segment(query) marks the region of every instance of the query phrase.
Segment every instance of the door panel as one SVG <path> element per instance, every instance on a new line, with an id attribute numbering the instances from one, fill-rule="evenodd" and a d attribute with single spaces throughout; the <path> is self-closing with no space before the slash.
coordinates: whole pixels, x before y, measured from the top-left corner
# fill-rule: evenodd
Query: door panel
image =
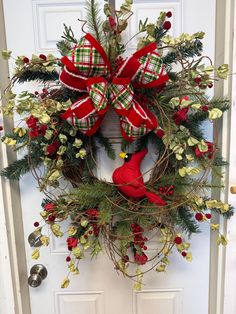
<path id="1" fill-rule="evenodd" d="M 143 291 L 137 293 L 132 290 L 133 282 L 117 274 L 112 263 L 105 255 L 101 255 L 96 261 L 82 260 L 79 266 L 81 274 L 77 277 L 71 277 L 71 283 L 68 289 L 64 290 L 60 289 L 61 280 L 67 275 L 66 262 L 67 251 L 64 239 L 52 239 L 50 246 L 41 250 L 41 257 L 39 261 L 48 268 L 48 276 L 37 289 L 30 288 L 32 314 L 143 314 L 208 314 L 209 266 L 209 254 L 210 244 L 208 227 L 204 226 L 201 235 L 193 236 L 191 248 L 194 258 L 192 263 L 185 262 L 179 254 L 172 253 L 171 262 L 166 273 L 157 274 L 153 271 L 147 274 Z M 24 19 L 16 8 L 20 5 L 18 0 L 4 0 L 4 6 L 8 44 L 8 49 L 14 50 L 14 55 L 31 55 L 31 53 L 56 53 L 55 45 L 62 33 L 62 24 L 71 25 L 77 35 L 81 36 L 81 25 L 76 18 L 85 19 L 84 1 L 62 0 L 20 0 L 21 12 L 24 12 Z M 200 30 L 207 31 L 205 52 L 210 56 L 214 56 L 214 29 L 215 9 L 214 0 L 185 0 L 159 1 L 134 1 L 134 13 L 126 35 L 127 40 L 137 31 L 138 21 L 147 17 L 153 22 L 161 11 L 173 11 L 171 34 L 176 36 L 183 32 L 195 32 Z M 41 220 L 39 215 L 41 201 L 43 197 L 38 190 L 32 176 L 27 174 L 21 182 L 21 197 L 24 220 L 25 240 L 34 229 L 33 222 Z M 98 176 L 110 179 L 113 169 L 119 165 L 118 159 L 114 162 L 109 161 L 101 152 L 98 172 Z M 107 119 L 106 129 L 116 144 L 117 152 L 119 151 L 119 144 L 118 123 L 109 123 L 114 119 L 111 112 L 111 117 Z M 26 241 L 26 247 L 28 267 L 28 274 L 31 267 L 35 262 L 31 260 L 32 250 Z M 136 40 L 129 43 L 129 53 L 135 50 Z M 29 88 L 25 85 L 16 88 L 19 90 Z M 117 0 L 117 6 L 123 1 Z M 33 91 L 36 87 L 30 87 Z M 151 158 L 146 164 L 151 162 Z"/>

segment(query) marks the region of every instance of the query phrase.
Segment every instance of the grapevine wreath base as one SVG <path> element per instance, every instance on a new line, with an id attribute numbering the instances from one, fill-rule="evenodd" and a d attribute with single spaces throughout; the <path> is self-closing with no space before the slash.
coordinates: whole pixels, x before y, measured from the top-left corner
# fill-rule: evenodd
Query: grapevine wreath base
<path id="1" fill-rule="evenodd" d="M 3 108 L 4 114 L 10 116 L 15 112 L 22 118 L 13 130 L 2 137 L 2 141 L 21 153 L 22 157 L 3 170 L 0 175 L 16 181 L 25 173 L 31 171 L 45 197 L 42 204 L 42 221 L 34 223 L 35 229 L 33 233 L 39 237 L 41 246 L 49 246 L 49 236 L 43 232 L 48 227 L 53 236 L 60 237 L 67 233 L 68 255 L 66 259 L 70 273 L 79 274 L 78 265 L 87 250 L 94 258 L 104 249 L 114 264 L 116 270 L 135 280 L 135 288 L 140 290 L 143 274 L 151 270 L 164 272 L 169 262 L 168 255 L 176 248 L 182 257 L 191 262 L 192 256 L 188 240 L 190 235 L 199 231 L 199 224 L 208 223 L 218 234 L 218 244 L 226 245 L 227 241 L 219 231 L 219 225 L 211 223 L 212 212 L 228 218 L 233 214 L 232 206 L 210 198 L 208 190 L 214 187 L 221 187 L 221 167 L 227 164 L 222 160 L 217 144 L 217 139 L 213 142 L 207 141 L 201 128 L 202 122 L 218 120 L 229 107 L 228 99 L 210 99 L 205 94 L 217 80 L 227 78 L 229 68 L 225 64 L 215 68 L 209 57 L 202 55 L 202 40 L 205 33 L 183 34 L 176 39 L 167 34 L 171 26 L 171 12 L 162 12 L 155 23 L 140 21 L 137 34 L 138 40 L 137 52 L 124 58 L 128 43 L 124 43 L 122 37 L 132 13 L 131 8 L 132 0 L 125 0 L 119 11 L 114 11 L 106 0 L 104 5 L 105 21 L 101 19 L 97 3 L 92 0 L 87 2 L 87 22 L 83 25 L 84 36 L 77 41 L 71 28 L 66 26 L 62 39 L 57 45 L 62 57 L 58 58 L 52 55 L 18 56 L 15 61 L 15 72 L 4 94 L 6 104 Z M 96 158 L 99 147 L 103 147 L 111 160 L 116 157 L 110 140 L 102 135 L 101 127 L 108 110 L 114 110 L 119 119 L 123 150 L 130 151 L 120 155 L 124 160 L 124 164 L 113 172 L 113 182 L 99 180 L 95 175 L 97 166 Z M 155 164 L 148 170 L 149 178 L 145 183 L 139 168 L 147 152 L 148 143 L 152 144 L 155 155 Z M 44 84 L 44 88 L 33 93 L 27 90 L 14 95 L 14 84 L 34 81 Z M 33 249 L 32 258 L 39 259 L 40 247 Z M 148 251 L 150 239 L 156 242 L 156 250 Z M 61 230 L 61 224 L 66 220 L 69 226 L 67 230 Z M 2 51 L 5 60 L 11 56 L 11 51 Z M 64 288 L 69 285 L 69 276 L 61 283 Z M 217 184 L 212 183 L 211 174 L 213 174 Z M 63 182 L 70 183 L 66 188 Z"/>

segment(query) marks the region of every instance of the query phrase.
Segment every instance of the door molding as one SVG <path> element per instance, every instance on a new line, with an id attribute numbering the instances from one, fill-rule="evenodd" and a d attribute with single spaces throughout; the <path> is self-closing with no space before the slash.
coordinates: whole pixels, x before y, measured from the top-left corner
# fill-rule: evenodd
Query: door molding
<path id="1" fill-rule="evenodd" d="M 226 309 L 227 305 L 231 304 L 234 297 L 227 301 L 226 296 L 235 293 L 236 286 L 236 282 L 227 282 L 228 273 L 232 271 L 232 269 L 228 270 L 227 265 L 231 258 L 230 248 L 236 245 L 231 240 L 227 247 L 219 246 L 216 244 L 217 234 L 211 231 L 210 271 L 209 296 L 209 314 L 234 314 L 235 310 Z M 226 63 L 229 64 L 230 69 L 233 69 L 233 62 L 234 36 L 236 16 L 235 11 L 235 0 L 216 0 L 216 15 L 215 62 L 216 66 Z M 215 124 L 214 131 L 214 137 L 218 136 L 218 142 L 221 149 L 223 158 L 228 161 L 230 161 L 230 124 L 232 117 L 233 111 L 229 110 L 220 122 Z M 231 75 L 228 80 L 218 82 L 215 84 L 214 97 L 225 97 L 229 98 L 232 104 L 232 84 L 233 78 Z M 212 191 L 212 196 L 215 198 L 219 198 L 224 202 L 230 202 L 229 195 L 229 169 L 228 167 L 223 175 L 222 181 L 225 182 L 225 189 L 221 191 L 219 190 Z M 220 223 L 220 232 L 224 234 L 227 238 L 232 231 L 234 217 L 228 222 L 217 215 L 212 219 L 214 219 L 213 223 Z M 235 278 L 236 276 L 236 269 L 235 272 Z"/>
<path id="2" fill-rule="evenodd" d="M 18 182 L 12 182 L 0 177 L 0 256 L 1 282 L 0 286 L 1 290 L 0 303 L 0 312 L 10 314 L 30 314 L 30 310 L 29 293 L 27 284 L 27 274 L 25 250 L 24 235 L 23 231 L 22 214 Z M 16 159 L 16 154 L 9 150 L 4 144 L 0 143 L 0 170 Z M 5 29 L 4 18 L 3 1 L 0 0 L 0 50 L 7 49 Z M 1 73 L 0 80 L 0 95 L 3 94 L 4 89 L 8 84 L 8 79 L 9 75 L 7 63 L 1 59 L 0 62 Z M 0 117 L 1 123 L 6 131 L 12 129 L 12 120 L 3 118 L 1 114 Z"/>

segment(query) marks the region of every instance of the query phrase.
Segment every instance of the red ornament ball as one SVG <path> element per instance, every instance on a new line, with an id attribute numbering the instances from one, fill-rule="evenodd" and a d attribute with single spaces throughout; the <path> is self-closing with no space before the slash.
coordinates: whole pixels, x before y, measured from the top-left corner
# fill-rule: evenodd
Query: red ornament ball
<path id="1" fill-rule="evenodd" d="M 23 60 L 23 62 L 26 64 L 30 62 L 28 61 L 30 61 L 28 57 L 24 57 Z"/>
<path id="2" fill-rule="evenodd" d="M 172 13 L 173 12 L 169 11 L 166 13 L 166 17 L 168 17 L 168 18 L 172 17 Z"/>
<path id="3" fill-rule="evenodd" d="M 66 262 L 70 262 L 71 261 L 71 257 L 69 256 L 66 257 Z"/>
<path id="4" fill-rule="evenodd" d="M 209 213 L 208 213 L 205 215 L 207 219 L 211 219 L 212 215 Z"/>
<path id="5" fill-rule="evenodd" d="M 182 238 L 177 236 L 176 238 L 175 236 L 174 242 L 175 244 L 180 245 L 182 242 Z"/>
<path id="6" fill-rule="evenodd" d="M 181 253 L 183 257 L 186 257 L 187 255 L 188 254 L 184 251 Z"/>
<path id="7" fill-rule="evenodd" d="M 203 214 L 201 213 L 196 213 L 195 215 L 195 219 L 198 221 L 202 221 L 203 219 Z"/>
<path id="8" fill-rule="evenodd" d="M 171 22 L 167 21 L 166 20 L 163 24 L 163 29 L 168 30 L 171 28 Z"/>
<path id="9" fill-rule="evenodd" d="M 35 222 L 34 225 L 34 227 L 38 227 L 39 226 L 39 222 Z"/>

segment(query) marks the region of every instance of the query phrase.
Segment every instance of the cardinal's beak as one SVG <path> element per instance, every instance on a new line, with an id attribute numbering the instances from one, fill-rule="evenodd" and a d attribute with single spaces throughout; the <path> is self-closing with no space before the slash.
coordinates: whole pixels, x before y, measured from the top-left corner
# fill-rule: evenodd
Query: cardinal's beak
<path id="1" fill-rule="evenodd" d="M 119 155 L 120 158 L 124 159 L 127 153 L 125 152 L 121 152 Z"/>

